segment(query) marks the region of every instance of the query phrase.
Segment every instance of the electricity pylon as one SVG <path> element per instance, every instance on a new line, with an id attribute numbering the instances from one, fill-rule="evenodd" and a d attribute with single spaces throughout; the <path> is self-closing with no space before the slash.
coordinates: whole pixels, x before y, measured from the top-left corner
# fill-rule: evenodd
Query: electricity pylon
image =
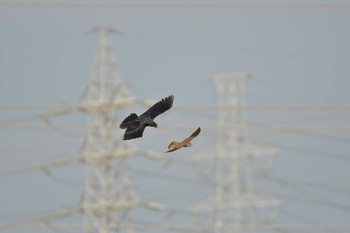
<path id="1" fill-rule="evenodd" d="M 245 83 L 248 73 L 244 72 L 233 72 L 231 73 L 222 73 L 214 76 L 213 81 L 218 91 L 220 113 L 218 121 L 218 138 L 216 151 L 210 156 L 200 158 L 203 159 L 212 160 L 212 171 L 210 177 L 213 177 L 215 185 L 214 193 L 208 198 L 202 202 L 190 208 L 191 212 L 195 213 L 199 215 L 205 213 L 207 224 L 211 225 L 211 232 L 220 233 L 231 232 L 240 233 L 248 231 L 245 227 L 249 225 L 249 230 L 254 230 L 254 224 L 263 224 L 272 223 L 282 203 L 280 200 L 257 193 L 254 189 L 252 175 L 261 171 L 256 172 L 257 164 L 261 164 L 258 157 L 266 156 L 270 159 L 276 158 L 277 152 L 274 148 L 263 148 L 253 144 L 244 138 L 242 133 L 237 126 L 245 126 L 245 117 L 242 111 L 238 107 L 245 106 Z M 266 212 L 271 212 L 271 207 L 274 211 L 272 215 Z M 270 209 L 267 211 L 262 209 Z"/>
<path id="2" fill-rule="evenodd" d="M 139 198 L 132 185 L 125 168 L 127 157 L 135 153 L 136 149 L 133 145 L 128 142 L 121 140 L 122 135 L 120 130 L 117 130 L 119 120 L 117 112 L 123 107 L 133 102 L 134 98 L 130 91 L 124 84 L 116 71 L 116 63 L 111 51 L 112 49 L 109 42 L 109 36 L 117 31 L 111 28 L 104 29 L 96 28 L 92 31 L 99 34 L 99 41 L 96 55 L 91 83 L 87 87 L 82 97 L 80 105 L 80 109 L 88 114 L 88 124 L 84 142 L 81 149 L 81 160 L 86 164 L 86 177 L 84 189 L 82 197 L 81 210 L 84 215 L 84 232 L 89 233 L 95 232 L 104 233 L 112 233 L 124 231 L 123 224 L 128 223 L 128 218 L 133 208 L 137 206 L 139 202 Z"/>

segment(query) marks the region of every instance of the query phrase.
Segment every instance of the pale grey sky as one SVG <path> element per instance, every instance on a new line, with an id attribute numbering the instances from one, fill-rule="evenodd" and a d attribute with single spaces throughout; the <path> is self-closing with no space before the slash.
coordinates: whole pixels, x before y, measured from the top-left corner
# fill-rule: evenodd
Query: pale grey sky
<path id="1" fill-rule="evenodd" d="M 175 96 L 175 106 L 212 106 L 217 104 L 217 92 L 210 78 L 217 73 L 231 71 L 250 71 L 254 76 L 247 81 L 246 97 L 248 105 L 277 106 L 322 105 L 350 105 L 350 65 L 350 34 L 348 27 L 350 8 L 254 8 L 250 9 L 192 8 L 129 8 L 9 7 L 0 6 L 0 122 L 43 114 L 49 109 L 11 109 L 4 107 L 10 104 L 31 105 L 41 104 L 46 105 L 77 104 L 85 86 L 89 81 L 97 45 L 97 35 L 88 33 L 95 26 L 109 26 L 125 32 L 122 37 L 113 36 L 111 40 L 121 76 L 137 98 L 157 100 L 171 94 Z M 324 129 L 316 132 L 291 132 L 269 131 L 248 132 L 245 136 L 280 150 L 280 156 L 272 174 L 290 181 L 299 180 L 321 184 L 305 186 L 301 184 L 281 186 L 258 177 L 255 181 L 260 192 L 270 192 L 285 202 L 276 224 L 345 224 L 350 222 L 349 177 L 349 163 L 350 136 L 347 130 L 330 131 Z M 52 171 L 55 178 L 50 178 L 41 171 L 0 177 L 0 223 L 36 220 L 53 210 L 77 206 L 81 197 L 84 169 L 80 163 Z M 2 127 L 0 133 L 0 150 L 1 172 L 5 173 L 24 168 L 36 167 L 65 157 L 70 158 L 77 155 L 83 139 L 85 129 L 66 129 L 62 132 L 44 128 L 18 127 Z M 247 122 L 255 124 L 285 124 L 310 126 L 349 125 L 350 112 L 343 110 L 306 111 L 286 110 L 247 111 Z M 147 200 L 154 198 L 169 205 L 184 207 L 195 201 L 199 193 L 211 193 L 211 188 L 175 183 L 185 191 L 160 191 L 176 184 L 145 177 L 136 173 L 131 175 Z M 206 133 L 206 125 L 216 124 L 217 113 L 213 111 L 173 111 L 157 119 L 158 125 L 190 125 L 195 129 L 200 123 L 204 130 L 191 149 L 173 155 L 182 158 L 203 151 L 207 143 L 215 140 L 215 135 Z M 178 139 L 192 131 L 192 128 L 173 132 L 167 129 L 148 129 L 146 137 L 134 142 L 140 148 L 164 152 L 169 140 Z M 54 118 L 54 123 L 80 124 L 86 122 L 82 113 L 72 113 L 65 116 Z M 145 170 L 159 169 L 160 163 L 133 159 L 132 164 L 136 167 L 144 166 Z M 194 177 L 190 168 L 176 163 L 169 171 Z M 50 228 L 38 229 L 5 229 L 6 232 L 53 232 Z M 189 223 L 182 214 L 169 221 L 179 223 Z M 82 222 L 79 215 L 56 222 Z M 142 113 L 143 108 L 127 109 L 120 118 L 129 112 Z M 339 191 L 325 188 L 321 185 L 340 187 Z M 78 230 L 64 228 L 64 232 L 83 232 Z M 143 219 L 136 210 L 135 219 Z M 26 123 L 43 123 L 37 119 Z M 287 1 L 302 3 L 307 1 Z M 159 200 L 155 192 L 160 193 Z"/>

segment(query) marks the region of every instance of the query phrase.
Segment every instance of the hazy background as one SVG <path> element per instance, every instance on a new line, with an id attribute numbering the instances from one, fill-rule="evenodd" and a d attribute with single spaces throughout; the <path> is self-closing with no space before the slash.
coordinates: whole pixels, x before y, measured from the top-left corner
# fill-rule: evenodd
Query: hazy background
<path id="1" fill-rule="evenodd" d="M 279 158 L 272 174 L 288 181 L 284 185 L 257 177 L 254 181 L 259 191 L 269 193 L 285 203 L 275 224 L 348 224 L 350 220 L 349 154 L 350 78 L 350 33 L 348 27 L 350 20 L 350 1 L 342 1 L 345 6 L 321 7 L 267 7 L 235 8 L 205 7 L 201 8 L 179 7 L 137 7 L 133 8 L 101 7 L 43 7 L 7 6 L 0 1 L 0 167 L 0 223 L 40 221 L 44 217 L 57 210 L 77 207 L 81 198 L 84 179 L 84 165 L 77 163 L 51 170 L 49 175 L 40 170 L 40 166 L 60 159 L 77 157 L 84 137 L 86 116 L 79 112 L 70 112 L 64 115 L 50 118 L 56 128 L 47 128 L 39 116 L 62 104 L 73 105 L 78 104 L 85 86 L 89 82 L 97 44 L 97 35 L 90 32 L 96 26 L 115 28 L 123 32 L 122 36 L 113 36 L 111 40 L 121 76 L 136 98 L 158 100 L 171 94 L 175 96 L 175 106 L 215 106 L 217 102 L 217 92 L 211 80 L 214 74 L 230 71 L 248 71 L 253 75 L 247 82 L 246 100 L 249 106 L 285 106 L 278 110 L 246 110 L 247 122 L 252 124 L 285 125 L 296 126 L 295 131 L 254 131 L 244 132 L 246 137 L 279 150 Z M 174 109 L 157 120 L 159 129 L 147 129 L 143 139 L 134 141 L 138 148 L 163 152 L 170 141 L 188 135 L 198 126 L 202 126 L 202 133 L 192 148 L 170 155 L 182 159 L 207 150 L 207 144 L 215 142 L 216 134 L 205 125 L 216 125 L 218 113 L 215 109 L 186 111 Z M 129 173 L 143 200 L 157 200 L 183 209 L 212 191 L 208 186 L 194 185 L 189 182 L 167 181 L 146 177 L 140 170 L 161 171 L 162 162 L 133 159 L 131 164 L 138 169 Z M 188 166 L 176 162 L 167 172 L 190 177 L 196 177 Z M 58 229 L 42 228 L 3 229 L 4 232 L 51 232 Z M 74 214 L 62 220 L 50 218 L 53 222 L 67 222 L 82 223 L 82 215 Z M 185 225 L 191 221 L 180 214 L 170 221 Z M 131 112 L 142 113 L 145 109 L 139 106 L 125 110 L 120 118 Z M 162 125 L 188 126 L 187 129 L 172 131 Z M 320 1 L 271 1 L 275 3 L 320 3 Z M 299 130 L 301 126 L 317 126 L 307 132 Z M 79 229 L 59 229 L 65 232 L 83 232 Z M 142 221 L 144 216 L 136 211 L 134 218 Z M 60 1 L 66 3 L 78 3 L 82 1 Z M 158 213 L 151 213 L 151 217 L 159 218 Z M 241 3 L 244 1 L 224 1 L 228 3 Z M 342 108 L 330 108 L 326 106 L 345 106 Z M 63 123 L 73 127 L 60 128 Z M 300 109 L 295 106 L 311 106 Z M 336 1 L 321 1 L 332 4 Z M 192 1 L 198 3 L 211 1 Z M 312 183 L 308 185 L 300 181 Z"/>

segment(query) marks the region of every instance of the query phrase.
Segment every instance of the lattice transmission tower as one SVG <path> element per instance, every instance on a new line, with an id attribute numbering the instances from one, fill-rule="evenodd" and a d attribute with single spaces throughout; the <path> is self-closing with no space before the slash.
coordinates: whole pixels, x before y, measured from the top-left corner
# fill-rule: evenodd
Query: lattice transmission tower
<path id="1" fill-rule="evenodd" d="M 248 232 L 253 232 L 258 224 L 271 224 L 276 216 L 282 203 L 280 200 L 259 193 L 255 191 L 253 183 L 252 175 L 261 171 L 268 172 L 273 162 L 277 155 L 277 150 L 273 148 L 265 148 L 250 141 L 246 140 L 241 129 L 246 125 L 245 116 L 242 110 L 242 106 L 245 106 L 245 82 L 248 76 L 248 72 L 233 72 L 229 73 L 221 73 L 214 76 L 213 81 L 218 91 L 218 103 L 220 111 L 218 122 L 218 138 L 216 151 L 200 159 L 212 160 L 211 172 L 215 185 L 215 189 L 212 195 L 205 200 L 191 207 L 191 211 L 205 218 L 210 230 L 206 232 L 222 233 L 231 232 L 237 233 Z M 266 158 L 268 159 L 268 163 L 266 164 Z"/>
<path id="2" fill-rule="evenodd" d="M 84 232 L 88 233 L 97 232 L 101 233 L 124 232 L 123 224 L 127 223 L 129 215 L 133 209 L 139 202 L 139 198 L 133 187 L 126 171 L 126 166 L 127 157 L 135 153 L 136 149 L 133 145 L 128 142 L 121 140 L 122 135 L 120 130 L 117 130 L 120 120 L 118 117 L 118 110 L 134 101 L 134 97 L 128 88 L 124 84 L 117 72 L 116 65 L 116 61 L 112 54 L 112 50 L 109 40 L 110 36 L 117 31 L 111 28 L 102 29 L 96 28 L 92 31 L 99 34 L 99 41 L 95 59 L 91 83 L 87 86 L 81 100 L 80 107 L 82 111 L 86 112 L 88 119 L 87 132 L 81 150 L 81 158 L 86 166 L 86 177 L 84 189 L 82 197 L 81 210 L 84 215 Z"/>

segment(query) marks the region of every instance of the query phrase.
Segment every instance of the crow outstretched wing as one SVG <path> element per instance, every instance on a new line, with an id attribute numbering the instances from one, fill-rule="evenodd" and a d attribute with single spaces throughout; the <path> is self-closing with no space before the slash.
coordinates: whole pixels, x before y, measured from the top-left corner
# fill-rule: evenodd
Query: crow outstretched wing
<path id="1" fill-rule="evenodd" d="M 140 120 L 139 119 L 137 115 L 138 114 L 133 113 L 131 114 L 123 120 L 123 121 L 120 125 L 119 127 L 122 129 L 124 129 L 128 127 L 128 126 L 137 123 L 135 122 Z"/>
<path id="2" fill-rule="evenodd" d="M 123 140 L 128 140 L 130 139 L 142 137 L 145 127 L 141 124 L 134 124 L 129 126 L 128 126 L 124 134 Z"/>
<path id="3" fill-rule="evenodd" d="M 164 112 L 168 110 L 172 107 L 174 98 L 174 96 L 172 95 L 163 99 L 155 104 L 140 116 L 140 118 L 149 118 L 153 119 Z"/>

